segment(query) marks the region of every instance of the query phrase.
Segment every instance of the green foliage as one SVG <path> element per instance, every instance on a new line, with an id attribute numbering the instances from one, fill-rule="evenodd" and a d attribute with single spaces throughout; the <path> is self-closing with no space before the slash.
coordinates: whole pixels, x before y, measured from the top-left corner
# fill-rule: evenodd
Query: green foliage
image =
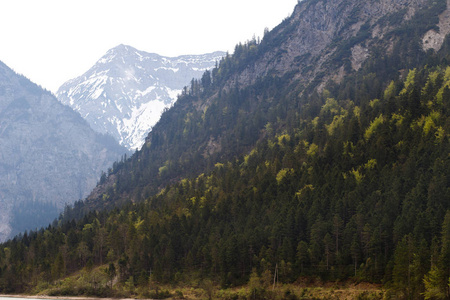
<path id="1" fill-rule="evenodd" d="M 364 177 L 364 176 L 358 168 L 358 170 L 352 169 L 350 172 L 354 177 L 357 184 L 360 184 L 362 181 Z"/>
<path id="2" fill-rule="evenodd" d="M 377 164 L 377 163 L 376 159 L 370 159 L 364 166 L 365 169 L 371 170 L 375 168 Z"/>
<path id="3" fill-rule="evenodd" d="M 326 103 L 322 106 L 321 111 L 322 114 L 329 113 L 334 114 L 338 114 L 339 112 L 340 114 L 341 108 L 336 100 L 332 98 L 327 98 L 326 101 Z"/>
<path id="4" fill-rule="evenodd" d="M 289 169 L 285 168 L 286 169 L 282 169 L 277 173 L 276 178 L 277 181 L 279 185 L 285 177 L 292 174 L 294 170 L 293 169 Z"/>
<path id="5" fill-rule="evenodd" d="M 404 88 L 400 91 L 399 95 L 401 96 L 411 92 L 413 87 L 414 87 L 414 82 L 416 78 L 417 70 L 415 69 L 411 70 L 410 70 L 404 83 Z"/>
<path id="6" fill-rule="evenodd" d="M 412 241 L 412 237 L 408 235 L 403 238 L 397 245 L 394 256 L 394 260 L 393 277 L 394 289 L 398 292 L 399 297 L 404 298 L 410 298 L 412 293 L 413 285 L 411 278 L 412 276 L 412 264 L 414 249 L 414 242 Z"/>
<path id="7" fill-rule="evenodd" d="M 445 299 L 445 290 L 442 289 L 441 278 L 442 277 L 440 269 L 433 265 L 430 271 L 425 275 L 423 280 L 424 282 L 425 287 L 424 298 L 427 299 Z"/>
<path id="8" fill-rule="evenodd" d="M 316 144 L 313 143 L 309 145 L 307 152 L 306 152 L 308 156 L 316 156 L 314 155 L 318 154 L 319 148 L 320 147 Z"/>
<path id="9" fill-rule="evenodd" d="M 447 67 L 445 71 L 444 77 L 443 81 L 444 81 L 437 94 L 436 95 L 436 101 L 438 104 L 442 104 L 443 102 L 444 92 L 445 90 L 450 88 L 450 67 Z M 430 79 L 430 80 L 432 84 L 436 84 L 437 79 L 438 75 L 440 75 L 437 71 L 436 73 L 438 74 L 431 74 L 433 75 Z"/>
<path id="10" fill-rule="evenodd" d="M 384 95 L 384 99 L 388 100 L 389 99 L 395 96 L 395 89 L 396 87 L 394 81 L 391 81 L 386 89 L 385 88 Z"/>
<path id="11" fill-rule="evenodd" d="M 334 116 L 332 123 L 328 125 L 326 125 L 327 131 L 330 136 L 334 135 L 335 132 L 344 125 L 345 115 L 340 115 L 338 116 Z"/>
<path id="12" fill-rule="evenodd" d="M 364 137 L 367 141 L 374 133 L 385 121 L 385 119 L 383 115 L 380 115 L 371 122 L 369 126 L 366 130 L 364 136 Z"/>
<path id="13" fill-rule="evenodd" d="M 168 172 L 168 168 L 167 166 L 163 166 L 159 168 L 158 171 L 159 176 L 163 176 Z"/>

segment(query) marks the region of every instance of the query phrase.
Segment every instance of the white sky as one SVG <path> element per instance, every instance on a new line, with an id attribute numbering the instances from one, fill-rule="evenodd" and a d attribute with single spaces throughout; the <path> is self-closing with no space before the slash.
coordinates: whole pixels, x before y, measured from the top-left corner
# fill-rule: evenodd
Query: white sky
<path id="1" fill-rule="evenodd" d="M 176 56 L 186 54 L 201 54 L 219 50 L 232 52 L 236 44 L 251 39 L 253 35 L 262 37 L 265 28 L 272 29 L 293 12 L 298 0 L 120 0 L 0 0 L 0 60 L 19 73 L 24 75 L 36 83 L 53 92 L 66 81 L 82 74 L 110 49 L 120 44 L 127 44 L 140 50 L 167 56 Z"/>

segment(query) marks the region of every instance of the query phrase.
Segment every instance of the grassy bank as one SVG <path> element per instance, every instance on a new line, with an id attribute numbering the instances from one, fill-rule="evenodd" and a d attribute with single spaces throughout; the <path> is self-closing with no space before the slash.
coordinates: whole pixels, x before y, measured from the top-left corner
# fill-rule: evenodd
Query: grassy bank
<path id="1" fill-rule="evenodd" d="M 367 283 L 358 283 L 350 281 L 342 282 L 324 282 L 311 278 L 299 278 L 295 283 L 274 285 L 269 275 L 264 278 L 254 273 L 250 276 L 249 282 L 245 285 L 237 287 L 223 287 L 213 280 L 201 278 L 195 274 L 185 278 L 181 278 L 176 284 L 163 284 L 150 280 L 146 282 L 134 282 L 132 278 L 124 282 L 120 282 L 120 276 L 113 274 L 108 274 L 106 266 L 82 271 L 57 281 L 40 281 L 31 286 L 26 294 L 41 298 L 72 298 L 77 297 L 83 299 L 87 297 L 99 298 L 162 299 L 277 299 L 379 299 L 388 298 L 386 293 L 382 290 L 381 286 Z"/>
<path id="2" fill-rule="evenodd" d="M 37 295 L 13 295 L 19 297 L 25 297 L 47 299 L 74 299 L 78 300 L 103 299 L 170 299 L 269 299 L 367 299 L 383 299 L 385 293 L 379 288 L 371 286 L 349 285 L 306 287 L 294 284 L 282 285 L 274 289 L 260 290 L 256 291 L 247 286 L 225 289 L 213 286 L 212 290 L 204 287 L 168 286 L 163 285 L 156 289 L 144 291 L 140 294 L 132 294 L 119 296 L 120 293 L 108 298 L 97 296 L 98 297 L 81 296 L 59 295 L 54 288 L 49 293 L 55 296 L 48 295 L 45 290 Z"/>

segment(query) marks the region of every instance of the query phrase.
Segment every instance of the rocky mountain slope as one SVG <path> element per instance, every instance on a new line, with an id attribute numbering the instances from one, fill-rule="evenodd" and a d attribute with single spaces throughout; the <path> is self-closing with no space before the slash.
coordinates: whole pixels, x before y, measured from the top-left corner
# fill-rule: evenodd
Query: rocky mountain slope
<path id="1" fill-rule="evenodd" d="M 426 44 L 423 39 L 429 31 L 439 29 L 440 16 L 445 15 L 448 10 L 445 0 L 431 2 L 427 0 L 409 1 L 390 0 L 357 2 L 349 0 L 327 1 L 312 0 L 299 3 L 291 16 L 265 35 L 260 43 L 255 40 L 236 46 L 233 56 L 226 56 L 216 69 L 204 74 L 201 80 L 192 83 L 189 88 L 170 110 L 164 113 L 146 139 L 146 144 L 124 167 L 125 171 L 115 167 L 115 174 L 103 185 L 98 186 L 89 197 L 90 207 L 100 207 L 124 200 L 123 195 L 113 195 L 108 203 L 97 201 L 111 185 L 116 183 L 124 188 L 125 198 L 140 199 L 157 192 L 169 182 L 185 176 L 193 176 L 211 168 L 216 163 L 250 151 L 259 140 L 284 128 L 289 128 L 300 113 L 313 112 L 319 109 L 311 97 L 316 93 L 322 93 L 325 86 L 342 85 L 345 78 L 375 76 L 383 80 L 375 80 L 367 90 L 372 92 L 384 82 L 404 76 L 407 69 L 424 63 L 428 60 Z M 353 86 L 349 84 L 340 97 L 351 97 L 358 85 L 357 79 Z M 286 99 L 296 99 L 292 107 L 287 106 Z M 444 42 L 440 47 L 430 53 L 446 50 Z M 275 117 L 278 112 L 286 112 L 282 117 Z"/>
<path id="2" fill-rule="evenodd" d="M 101 171 L 106 169 L 128 151 L 116 143 L 112 138 L 94 132 L 80 115 L 61 103 L 49 92 L 45 91 L 24 77 L 17 74 L 0 61 L 0 225 L 0 240 L 4 240 L 12 233 L 45 225 L 56 217 L 56 209 L 52 209 L 53 215 L 47 216 L 46 223 L 33 224 L 33 219 L 39 219 L 39 214 L 46 214 L 46 208 L 56 207 L 60 211 L 66 203 L 71 203 L 86 196 L 96 184 L 100 176 Z M 24 228 L 11 228 L 12 223 L 29 224 Z M 28 211 L 38 207 L 40 211 Z M 30 218 L 22 220 L 25 215 Z"/>
<path id="3" fill-rule="evenodd" d="M 423 37 L 429 37 L 429 41 L 424 41 L 423 49 L 427 50 L 429 46 L 424 44 L 437 45 L 434 50 L 438 51 L 442 45 L 443 37 L 448 30 L 441 27 L 440 34 L 434 35 L 429 33 L 425 35 L 426 30 L 438 29 L 438 16 L 445 8 L 446 4 L 443 0 L 430 4 L 428 0 L 406 1 L 392 0 L 355 2 L 346 0 L 336 1 L 306 1 L 296 7 L 291 17 L 287 19 L 266 36 L 257 54 L 253 56 L 252 61 L 233 74 L 233 82 L 237 81 L 242 86 L 253 84 L 260 78 L 266 76 L 270 73 L 280 77 L 290 73 L 294 79 L 306 86 L 313 81 L 323 85 L 329 80 L 339 83 L 345 75 L 360 69 L 363 63 L 375 54 L 374 50 L 381 51 L 389 55 L 395 55 L 394 51 L 399 41 L 406 32 L 400 32 L 410 26 L 411 35 L 419 34 Z M 422 24 L 413 24 L 416 17 L 425 13 L 429 19 Z"/>
<path id="4" fill-rule="evenodd" d="M 112 135 L 122 145 L 131 150 L 141 147 L 147 134 L 158 120 L 163 110 L 171 106 L 186 85 L 194 78 L 199 78 L 206 69 L 211 69 L 226 53 L 218 52 L 201 55 L 187 55 L 176 57 L 166 57 L 138 50 L 126 45 L 119 45 L 106 53 L 93 67 L 80 77 L 71 80 L 62 85 L 57 92 L 57 98 L 63 103 L 70 106 L 81 114 L 89 123 L 93 129 L 99 132 Z"/>

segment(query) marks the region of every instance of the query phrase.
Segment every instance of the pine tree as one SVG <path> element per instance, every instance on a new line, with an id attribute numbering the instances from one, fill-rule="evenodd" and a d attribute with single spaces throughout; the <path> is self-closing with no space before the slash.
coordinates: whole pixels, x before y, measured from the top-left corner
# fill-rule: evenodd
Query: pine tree
<path id="1" fill-rule="evenodd" d="M 450 278 L 450 210 L 447 210 L 442 226 L 441 252 L 439 261 L 442 274 L 442 288 L 445 292 L 446 297 L 449 298 L 450 296 L 450 287 L 447 283 Z"/>

